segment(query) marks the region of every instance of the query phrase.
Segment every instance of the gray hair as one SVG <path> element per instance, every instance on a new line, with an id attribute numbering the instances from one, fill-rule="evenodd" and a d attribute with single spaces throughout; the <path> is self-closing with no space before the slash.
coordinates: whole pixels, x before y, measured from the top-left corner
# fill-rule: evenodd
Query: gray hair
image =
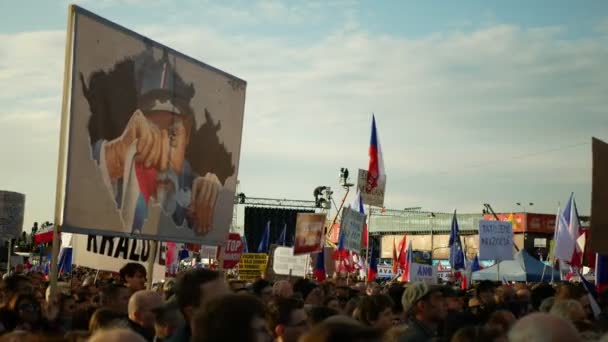
<path id="1" fill-rule="evenodd" d="M 553 315 L 557 316 L 570 321 L 575 321 L 585 317 L 585 313 L 584 309 L 581 303 L 575 300 L 563 300 L 555 303 L 552 307 L 549 313 Z"/>

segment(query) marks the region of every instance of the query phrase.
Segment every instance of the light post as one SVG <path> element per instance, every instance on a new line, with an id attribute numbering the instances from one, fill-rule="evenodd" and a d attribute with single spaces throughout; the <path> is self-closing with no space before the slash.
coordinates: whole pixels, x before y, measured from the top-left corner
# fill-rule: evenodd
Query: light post
<path id="1" fill-rule="evenodd" d="M 527 213 L 526 204 L 521 202 L 517 202 L 516 205 L 523 208 L 523 212 L 526 213 Z M 535 203 L 529 202 L 528 205 L 530 207 L 532 207 L 534 204 Z"/>

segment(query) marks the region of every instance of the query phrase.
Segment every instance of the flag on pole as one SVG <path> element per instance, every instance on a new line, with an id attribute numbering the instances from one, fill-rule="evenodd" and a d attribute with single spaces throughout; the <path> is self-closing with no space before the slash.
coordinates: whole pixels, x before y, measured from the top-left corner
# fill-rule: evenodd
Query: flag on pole
<path id="1" fill-rule="evenodd" d="M 243 237 L 242 235 L 241 240 L 243 244 L 244 250 L 243 248 L 243 253 L 249 253 L 247 240 L 245 234 L 243 234 Z"/>
<path id="2" fill-rule="evenodd" d="M 374 251 L 372 246 L 370 253 L 370 265 L 368 271 L 367 278 L 367 282 L 371 282 L 371 281 L 375 280 L 376 277 L 378 273 L 378 263 L 377 259 L 374 255 Z"/>
<path id="3" fill-rule="evenodd" d="M 455 209 L 452 222 L 449 240 L 450 253 L 449 258 L 451 268 L 456 272 L 465 269 L 464 258 L 464 254 L 460 237 L 459 230 L 456 213 Z"/>
<path id="4" fill-rule="evenodd" d="M 471 272 L 475 272 L 481 270 L 482 268 L 479 262 L 478 256 L 476 254 L 474 258 L 474 259 L 471 265 Z"/>
<path id="5" fill-rule="evenodd" d="M 392 263 L 392 271 L 394 275 L 396 275 L 398 271 L 399 264 L 398 263 L 398 259 L 396 247 L 395 242 L 395 237 L 393 240 L 393 244 Z"/>
<path id="6" fill-rule="evenodd" d="M 596 290 L 579 271 L 578 274 L 581 280 L 581 282 L 583 286 L 587 292 L 587 294 L 594 317 L 597 319 L 601 313 L 601 310 L 599 305 L 597 301 L 598 295 Z"/>
<path id="7" fill-rule="evenodd" d="M 368 193 L 375 189 L 378 186 L 379 180 L 385 177 L 385 173 L 382 152 L 380 143 L 377 131 L 375 116 L 373 116 L 372 121 L 371 138 L 369 150 L 369 162 L 367 180 L 366 188 L 366 192 Z"/>
<path id="8" fill-rule="evenodd" d="M 580 223 L 574 197 L 574 193 L 572 193 L 559 218 L 558 230 L 556 234 L 555 251 L 555 257 L 569 264 L 573 261 L 577 262 L 577 257 L 576 253 L 581 253 L 578 249 L 576 242 L 580 235 Z"/>
<path id="9" fill-rule="evenodd" d="M 285 223 L 282 231 L 281 234 L 278 239 L 276 243 L 277 245 L 282 246 L 286 246 L 286 236 L 287 224 Z"/>
<path id="10" fill-rule="evenodd" d="M 340 230 L 339 236 L 338 247 L 334 253 L 333 256 L 334 260 L 341 260 L 339 261 L 345 260 L 348 256 L 348 252 L 345 247 L 345 236 L 342 230 Z"/>
<path id="11" fill-rule="evenodd" d="M 407 262 L 406 247 L 407 239 L 407 235 L 404 235 L 400 242 L 399 247 L 398 261 L 399 267 L 402 271 L 405 267 Z"/>
<path id="12" fill-rule="evenodd" d="M 411 266 L 413 259 L 413 253 L 412 240 L 410 240 L 408 244 L 407 253 L 406 251 L 405 256 L 404 258 L 405 262 L 402 269 L 403 272 L 401 281 L 403 282 L 410 281 L 410 272 Z"/>
<path id="13" fill-rule="evenodd" d="M 317 257 L 314 270 L 313 269 L 313 274 L 317 280 L 317 281 L 321 282 L 325 281 L 326 277 L 325 263 L 325 259 L 324 248 L 322 248 L 320 253 L 317 254 Z"/>
<path id="14" fill-rule="evenodd" d="M 606 289 L 608 288 L 608 255 L 604 255 L 596 254 L 596 264 L 595 271 L 596 281 L 596 285 L 598 293 L 602 293 Z"/>
<path id="15" fill-rule="evenodd" d="M 267 253 L 269 249 L 270 228 L 270 221 L 268 221 L 258 248 L 257 253 Z"/>

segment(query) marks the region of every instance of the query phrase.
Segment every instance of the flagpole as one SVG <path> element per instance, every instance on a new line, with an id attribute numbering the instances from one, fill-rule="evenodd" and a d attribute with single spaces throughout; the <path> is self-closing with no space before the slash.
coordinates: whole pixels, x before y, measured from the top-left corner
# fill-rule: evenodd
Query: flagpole
<path id="1" fill-rule="evenodd" d="M 371 223 L 372 209 L 371 205 L 368 205 L 368 213 L 369 213 L 367 229 L 367 245 L 366 254 L 367 258 L 368 268 L 367 267 L 368 272 L 365 272 L 368 273 L 370 268 L 371 266 L 371 257 L 369 254 L 370 247 L 369 232 L 371 227 Z M 366 279 L 367 278 L 367 274 L 366 275 Z"/>

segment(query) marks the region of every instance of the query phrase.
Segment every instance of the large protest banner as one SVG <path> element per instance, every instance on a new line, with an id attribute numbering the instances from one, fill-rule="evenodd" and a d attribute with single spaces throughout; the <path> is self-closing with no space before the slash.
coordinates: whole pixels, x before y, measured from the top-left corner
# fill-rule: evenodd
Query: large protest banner
<path id="1" fill-rule="evenodd" d="M 299 213 L 297 219 L 295 235 L 294 254 L 295 255 L 320 252 L 323 247 L 324 243 L 325 234 L 324 230 L 326 214 Z"/>
<path id="2" fill-rule="evenodd" d="M 598 139 L 593 138 L 592 146 L 593 160 L 592 183 L 592 194 L 590 234 L 590 244 L 591 250 L 599 254 L 608 255 L 608 144 Z"/>
<path id="3" fill-rule="evenodd" d="M 240 280 L 253 281 L 263 276 L 266 270 L 267 265 L 268 261 L 268 255 L 264 253 L 245 253 L 241 255 L 241 259 L 238 265 L 239 278 Z"/>
<path id="4" fill-rule="evenodd" d="M 479 224 L 479 259 L 486 260 L 513 260 L 513 238 L 512 223 L 507 221 L 493 221 L 481 220 Z"/>
<path id="5" fill-rule="evenodd" d="M 21 234 L 24 217 L 25 195 L 20 193 L 8 191 L 0 191 L 0 238 L 18 238 Z"/>
<path id="6" fill-rule="evenodd" d="M 371 192 L 367 192 L 366 190 L 368 171 L 359 168 L 357 186 L 358 190 L 361 194 L 364 204 L 379 207 L 384 207 L 384 199 L 386 187 L 386 177 L 383 177 L 378 180 L 378 185 Z"/>
<path id="7" fill-rule="evenodd" d="M 209 245 L 221 245 L 226 239 L 232 217 L 240 154 L 246 82 L 149 39 L 76 6 L 72 6 L 70 15 L 72 43 L 70 77 L 65 87 L 71 103 L 64 116 L 69 124 L 66 156 L 59 159 L 67 158 L 67 166 L 62 231 L 89 234 L 132 237 L 179 242 L 192 242 Z"/>
<path id="8" fill-rule="evenodd" d="M 118 272 L 126 263 L 133 262 L 139 263 L 146 268 L 148 261 L 152 254 L 152 241 L 132 239 L 123 237 L 117 237 L 90 235 L 74 234 L 71 237 L 73 254 L 72 264 L 82 266 L 100 270 Z M 154 268 L 153 277 L 155 281 L 164 279 L 165 275 L 165 254 L 162 245 L 159 245 L 160 253 L 156 253 L 157 257 L 154 263 Z"/>
<path id="9" fill-rule="evenodd" d="M 362 245 L 362 238 L 363 228 L 365 224 L 366 215 L 354 210 L 348 208 L 344 208 L 341 223 L 341 233 L 344 234 L 344 241 L 346 249 L 354 252 L 360 253 Z"/>

